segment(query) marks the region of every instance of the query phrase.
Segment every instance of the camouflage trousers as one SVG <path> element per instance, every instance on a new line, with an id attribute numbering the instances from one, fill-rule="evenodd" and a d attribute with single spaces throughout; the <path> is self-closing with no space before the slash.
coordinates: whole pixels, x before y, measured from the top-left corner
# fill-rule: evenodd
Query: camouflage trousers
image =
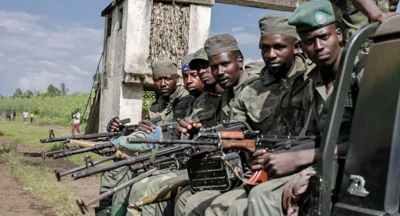
<path id="1" fill-rule="evenodd" d="M 187 195 L 192 193 L 184 190 L 182 195 L 175 205 L 175 216 L 233 216 L 252 215 L 257 216 L 261 215 L 282 216 L 284 215 L 282 208 L 282 193 L 285 183 L 293 177 L 291 176 L 281 178 L 268 181 L 253 188 L 248 196 L 243 186 L 234 189 L 225 193 L 221 193 L 218 191 L 207 191 L 199 192 L 188 197 Z M 187 199 L 182 199 L 182 197 Z"/>

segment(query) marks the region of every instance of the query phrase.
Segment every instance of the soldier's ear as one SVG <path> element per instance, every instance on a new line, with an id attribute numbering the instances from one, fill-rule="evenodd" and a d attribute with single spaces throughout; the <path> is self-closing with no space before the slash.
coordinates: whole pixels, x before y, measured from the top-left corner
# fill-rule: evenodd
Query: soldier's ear
<path id="1" fill-rule="evenodd" d="M 296 54 L 300 52 L 301 52 L 301 47 L 300 40 L 298 40 L 296 39 L 294 43 L 294 53 Z"/>
<path id="2" fill-rule="evenodd" d="M 336 35 L 338 39 L 339 42 L 341 43 L 343 40 L 343 36 L 342 32 L 340 28 L 336 28 Z"/>
<path id="3" fill-rule="evenodd" d="M 240 69 L 244 69 L 244 59 L 242 54 L 241 53 L 237 59 L 238 63 Z"/>

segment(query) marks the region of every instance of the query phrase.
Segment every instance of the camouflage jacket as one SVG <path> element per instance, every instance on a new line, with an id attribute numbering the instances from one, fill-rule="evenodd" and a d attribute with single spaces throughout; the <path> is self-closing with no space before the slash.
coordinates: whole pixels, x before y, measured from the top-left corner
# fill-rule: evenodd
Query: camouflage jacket
<path id="1" fill-rule="evenodd" d="M 336 19 L 336 23 L 339 28 L 343 31 L 344 40 L 348 40 L 353 33 L 360 28 L 368 24 L 369 24 L 369 19 L 352 4 L 350 0 L 336 0 L 332 1 Z M 378 7 L 384 12 L 390 11 L 395 12 L 397 7 L 398 0 L 374 0 Z"/>
<path id="2" fill-rule="evenodd" d="M 243 74 L 240 79 L 238 85 L 235 86 L 231 88 L 225 89 L 221 96 L 221 101 L 217 110 L 217 122 L 227 121 L 232 120 L 233 116 L 233 111 L 232 113 L 233 106 L 235 102 L 245 87 L 258 79 L 259 79 L 259 75 L 254 74 L 250 74 L 244 70 Z"/>
<path id="3" fill-rule="evenodd" d="M 175 120 L 184 118 L 190 114 L 191 106 L 193 99 L 184 88 L 184 87 L 179 85 L 174 93 L 170 96 L 167 102 L 163 97 L 159 97 L 157 101 L 151 105 L 148 111 L 148 118 L 153 118 L 158 116 L 162 116 L 162 120 L 155 125 L 159 126 L 164 125 L 170 123 Z"/>
<path id="4" fill-rule="evenodd" d="M 246 121 L 251 126 L 253 130 L 258 130 L 263 134 L 270 135 L 298 135 L 304 125 L 305 115 L 308 111 L 302 105 L 304 91 L 308 85 L 309 81 L 305 75 L 314 65 L 310 63 L 301 55 L 296 55 L 295 66 L 286 79 L 278 80 L 269 72 L 267 67 L 263 68 L 260 79 L 247 86 L 242 92 L 236 101 L 233 108 L 234 116 L 233 120 L 242 121 Z"/>
<path id="5" fill-rule="evenodd" d="M 310 135 L 319 135 L 323 132 L 329 110 L 330 106 L 331 98 L 334 88 L 333 84 L 330 88 L 328 92 L 326 92 L 326 87 L 321 75 L 320 69 L 316 67 L 307 75 L 310 79 L 309 85 L 306 89 L 303 100 L 303 106 L 306 109 L 311 111 L 307 132 Z M 339 133 L 338 143 L 344 142 L 349 139 L 355 104 L 358 93 L 358 84 L 362 78 L 366 56 L 362 56 L 356 63 L 354 67 L 353 78 L 347 95 L 343 117 Z"/>
<path id="6" fill-rule="evenodd" d="M 193 111 L 190 116 L 192 119 L 196 117 L 199 119 L 205 129 L 206 128 L 213 126 L 217 124 L 217 115 L 216 117 L 218 106 L 219 104 L 221 99 L 221 95 L 208 92 L 205 92 L 199 96 L 194 102 L 193 107 Z"/>

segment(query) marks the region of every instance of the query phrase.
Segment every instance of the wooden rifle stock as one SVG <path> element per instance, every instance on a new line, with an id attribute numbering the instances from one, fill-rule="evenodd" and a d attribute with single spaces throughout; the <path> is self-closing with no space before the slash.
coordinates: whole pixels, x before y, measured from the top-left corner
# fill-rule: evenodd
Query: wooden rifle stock
<path id="1" fill-rule="evenodd" d="M 158 190 L 152 194 L 148 196 L 141 197 L 138 202 L 137 201 L 135 204 L 131 204 L 127 207 L 138 208 L 142 206 L 156 203 L 166 201 L 172 199 L 179 193 L 181 189 L 188 185 L 189 185 L 189 179 L 184 179 L 177 181 L 167 185 Z"/>

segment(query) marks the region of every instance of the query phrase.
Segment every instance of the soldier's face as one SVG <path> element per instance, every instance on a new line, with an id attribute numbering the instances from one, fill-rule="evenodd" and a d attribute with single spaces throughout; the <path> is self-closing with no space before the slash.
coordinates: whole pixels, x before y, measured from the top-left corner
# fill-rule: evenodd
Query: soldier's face
<path id="1" fill-rule="evenodd" d="M 198 72 L 195 70 L 190 70 L 183 73 L 183 77 L 185 89 L 189 92 L 190 95 L 197 95 L 203 91 L 204 85 L 201 80 L 199 76 L 198 77 Z"/>
<path id="2" fill-rule="evenodd" d="M 228 88 L 235 86 L 238 82 L 240 77 L 240 69 L 243 68 L 243 59 L 242 57 L 236 58 L 232 52 L 226 52 L 215 56 L 210 57 L 209 60 L 210 65 L 212 74 L 213 76 L 217 81 L 220 86 L 225 89 Z"/>
<path id="3" fill-rule="evenodd" d="M 209 62 L 204 60 L 197 60 L 195 63 L 195 70 L 197 71 L 200 78 L 202 82 L 206 85 L 212 85 L 216 84 L 216 81 L 211 72 L 211 67 L 209 66 Z"/>
<path id="4" fill-rule="evenodd" d="M 260 39 L 260 47 L 262 56 L 264 61 L 269 69 L 272 73 L 284 73 L 281 75 L 285 76 L 288 73 L 294 62 L 294 55 L 298 50 L 298 46 L 296 43 L 296 39 L 292 37 L 281 35 L 275 34 L 277 35 L 272 35 L 262 36 Z"/>
<path id="5" fill-rule="evenodd" d="M 158 76 L 153 76 L 153 80 L 156 91 L 160 96 L 164 97 L 168 97 L 176 91 L 178 79 L 178 75 L 156 75 Z"/>
<path id="6" fill-rule="evenodd" d="M 331 24 L 322 28 L 312 31 L 299 34 L 303 50 L 312 61 L 319 66 L 330 66 L 334 64 L 338 59 L 340 55 L 341 51 L 340 42 L 344 39 L 340 30 L 336 28 L 335 24 Z"/>

